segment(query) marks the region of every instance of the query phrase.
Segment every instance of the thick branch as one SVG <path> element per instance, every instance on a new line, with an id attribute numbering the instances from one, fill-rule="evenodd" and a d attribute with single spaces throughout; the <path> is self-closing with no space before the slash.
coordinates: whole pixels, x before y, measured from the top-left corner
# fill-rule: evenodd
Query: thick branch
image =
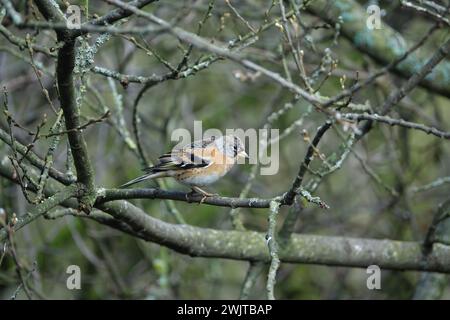
<path id="1" fill-rule="evenodd" d="M 76 103 L 74 77 L 76 43 L 76 39 L 72 37 L 71 33 L 63 32 L 57 32 L 58 40 L 65 43 L 58 51 L 56 71 L 61 107 L 63 111 L 68 138 L 74 160 L 74 164 L 77 172 L 77 180 L 84 186 L 86 193 L 80 200 L 80 208 L 84 211 L 89 212 L 95 200 L 94 171 L 88 156 L 86 143 L 82 134 L 78 129 L 80 126 L 80 115 Z M 55 22 L 64 22 L 65 19 L 61 11 L 56 7 L 54 2 L 43 0 L 35 0 L 36 4 L 41 12 L 48 21 Z"/>
<path id="2" fill-rule="evenodd" d="M 95 214 L 89 216 L 76 214 L 76 216 L 86 217 L 119 230 L 136 237 L 163 245 L 178 252 L 200 257 L 211 257 L 264 262 L 270 261 L 264 233 L 245 231 L 228 231 L 200 228 L 191 226 L 170 224 L 154 218 L 128 202 L 123 200 L 106 203 L 97 203 L 96 207 L 110 215 Z M 281 262 L 330 265 L 354 267 L 365 267 L 375 263 L 384 269 L 434 271 L 432 272 L 450 273 L 450 247 L 436 242 L 427 254 L 423 253 L 421 243 L 389 240 L 381 240 L 293 234 L 283 245 L 279 253 Z M 66 201 L 61 203 L 62 205 L 74 208 L 76 204 Z M 4 177 L 10 178 L 12 172 L 3 172 Z M 50 197 L 52 192 L 45 192 Z"/>
<path id="3" fill-rule="evenodd" d="M 36 5 L 41 13 L 48 22 L 57 23 L 61 23 L 65 24 L 66 20 L 61 10 L 56 6 L 58 6 L 55 1 L 41 0 L 35 0 Z M 71 35 L 71 30 L 65 29 L 55 30 L 58 34 L 59 40 L 68 39 Z"/>
<path id="4" fill-rule="evenodd" d="M 441 242 L 446 243 L 445 238 L 447 238 L 450 231 L 450 199 L 440 205 L 435 214 L 424 241 L 424 249 L 426 252 L 431 248 L 433 243 Z M 448 283 L 449 278 L 448 275 L 424 272 L 421 276 L 416 288 L 413 298 L 416 299 L 440 299 Z"/>
<path id="5" fill-rule="evenodd" d="M 444 273 L 450 273 L 450 247 L 442 244 L 433 244 L 433 250 L 427 255 L 423 255 L 421 243 L 415 242 L 367 239 L 295 234 L 291 236 L 279 253 L 281 262 L 316 264 L 355 267 L 366 267 L 372 264 L 378 264 L 382 269 L 432 271 Z M 112 215 L 115 219 L 125 222 L 143 239 L 163 245 L 178 252 L 198 257 L 208 257 L 255 261 L 270 261 L 264 233 L 245 231 L 228 231 L 209 229 L 183 225 L 170 224 L 154 218 L 126 201 L 116 201 L 110 203 L 98 205 L 98 208 Z"/>
<path id="6" fill-rule="evenodd" d="M 60 22 L 65 21 L 65 18 L 62 12 L 55 6 L 57 6 L 56 1 L 42 0 L 35 0 L 35 2 L 38 8 L 41 13 L 45 18 L 47 20 L 51 22 Z"/>
<path id="7" fill-rule="evenodd" d="M 80 204 L 83 210 L 87 212 L 92 208 L 92 205 L 95 200 L 94 171 L 88 156 L 87 146 L 81 131 L 77 129 L 81 126 L 79 111 L 76 104 L 75 97 L 75 88 L 73 75 L 75 62 L 75 41 L 67 41 L 58 53 L 57 70 L 58 86 L 61 104 L 64 114 L 66 128 L 70 146 L 72 153 L 77 174 L 77 180 L 86 187 L 86 195 L 81 199 Z"/>

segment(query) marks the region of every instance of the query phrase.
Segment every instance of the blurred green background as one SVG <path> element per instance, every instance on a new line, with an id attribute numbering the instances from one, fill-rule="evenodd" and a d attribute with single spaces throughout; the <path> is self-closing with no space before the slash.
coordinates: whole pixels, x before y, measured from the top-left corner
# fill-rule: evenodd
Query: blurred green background
<path id="1" fill-rule="evenodd" d="M 16 250 L 22 264 L 30 269 L 37 264 L 28 281 L 39 296 L 47 298 L 106 299 L 126 298 L 149 299 L 238 299 L 249 262 L 217 259 L 191 258 L 155 244 L 145 242 L 91 221 L 74 217 L 64 217 L 56 219 L 40 219 L 15 234 Z M 328 211 L 307 203 L 294 232 L 327 235 L 418 241 L 423 239 L 437 206 L 449 196 L 449 184 L 416 193 L 413 189 L 450 175 L 449 146 L 447 141 L 422 132 L 375 123 L 373 130 L 353 149 L 387 186 L 400 192 L 400 197 L 394 197 L 368 174 L 352 152 L 336 172 L 324 178 L 313 195 L 318 196 L 331 207 Z M 179 127 L 192 130 L 194 120 L 202 120 L 204 129 L 262 128 L 272 112 L 282 109 L 295 96 L 262 75 L 244 82 L 235 75 L 249 73 L 235 62 L 221 60 L 187 78 L 162 82 L 146 91 L 139 102 L 140 128 L 143 147 L 151 162 L 172 147 L 171 132 Z M 84 120 L 100 116 L 103 110 L 111 109 L 111 117 L 105 122 L 91 126 L 84 131 L 90 156 L 95 166 L 97 187 L 114 188 L 140 175 L 142 164 L 136 154 L 132 123 L 133 104 L 143 85 L 134 83 L 124 86 L 99 74 L 88 72 L 83 77 L 85 88 L 81 110 Z M 413 296 L 420 273 L 382 270 L 382 290 L 367 290 L 365 269 L 290 264 L 282 263 L 277 277 L 276 296 L 285 299 L 407 299 Z M 345 75 L 347 88 L 358 78 L 364 79 L 382 66 L 361 50 L 335 26 L 306 10 L 302 14 L 298 43 L 303 51 L 306 72 L 314 81 L 314 89 L 324 80 L 320 93 L 324 96 L 333 96 L 341 91 L 340 79 Z M 127 74 L 147 76 L 165 74 L 169 71 L 157 56 L 175 66 L 182 60 L 187 45 L 166 34 L 148 34 L 142 37 L 114 36 L 95 55 L 94 65 Z M 326 119 L 324 114 L 314 111 L 308 103 L 301 99 L 271 125 L 282 133 L 289 127 L 293 131 L 280 141 L 280 169 L 274 177 L 257 175 L 250 188 L 249 197 L 272 197 L 288 190 L 308 147 L 301 132 L 305 129 L 311 136 Z M 15 49 L 4 37 L 0 37 L 0 83 L 9 89 L 9 110 L 23 126 L 33 130 L 46 113 L 49 121 L 43 130 L 47 130 L 55 118 L 27 61 L 28 51 Z M 449 130 L 450 103 L 448 98 L 423 88 L 417 88 L 395 107 L 390 116 Z M 433 23 L 429 18 L 401 7 L 398 1 L 357 1 L 363 13 L 370 3 L 377 3 L 383 10 L 383 21 L 399 33 L 400 40 L 415 45 Z M 215 1 L 211 14 L 202 28 L 201 35 L 223 44 L 249 33 L 249 29 L 232 11 L 225 1 Z M 275 25 L 258 35 L 258 39 L 243 51 L 254 61 L 285 76 L 282 53 L 287 51 L 286 40 Z M 158 1 L 144 9 L 195 33 L 208 7 L 208 1 Z M 224 230 L 233 228 L 228 208 L 175 202 L 174 206 L 186 223 L 200 227 Z M 356 94 L 352 102 L 370 105 L 374 110 L 406 80 L 391 72 Z M 254 28 L 280 17 L 278 2 L 251 0 L 230 2 Z M 237 198 L 248 181 L 253 165 L 239 165 L 226 177 L 207 190 Z M 26 213 L 27 205 L 19 188 L 1 177 L 0 184 L 0 207 L 20 215 Z M 0 297 L 6 299 L 12 296 L 19 284 L 13 259 L 8 254 L 0 265 Z M 153 217 L 172 223 L 180 222 L 163 200 L 133 200 L 132 202 Z M 241 209 L 238 214 L 246 229 L 266 232 L 268 209 Z M 55 104 L 59 105 L 54 84 L 54 59 L 37 53 L 35 57 L 44 71 L 42 80 Z M 341 125 L 325 134 L 319 146 L 320 152 L 327 156 L 338 151 L 342 140 L 338 133 L 348 136 Z M 417 52 L 418 56 L 429 57 L 448 36 L 448 27 L 435 32 Z M 79 265 L 82 272 L 82 289 L 70 291 L 66 287 L 68 265 Z M 250 298 L 265 299 L 267 267 L 259 276 Z M 65 172 L 67 142 L 65 136 L 57 149 L 55 167 Z M 89 1 L 89 14 L 103 14 L 112 8 L 100 1 Z M 55 45 L 52 31 L 40 31 L 35 37 L 36 44 Z M 302 84 L 291 55 L 286 53 L 286 64 L 295 83 Z M 193 49 L 188 65 L 207 58 L 209 54 Z M 44 156 L 49 141 L 42 138 L 33 149 Z M 30 136 L 16 127 L 15 134 L 19 141 L 30 142 Z M 168 179 L 164 187 L 170 190 L 189 190 Z M 144 19 L 130 18 L 124 26 L 147 25 Z M 12 151 L 0 141 L 1 161 Z M 80 46 L 94 43 L 98 35 L 92 34 Z M 28 1 L 14 1 L 23 14 Z M 311 164 L 316 170 L 323 163 L 317 157 Z M 7 26 L 16 35 L 24 36 L 26 32 Z M 331 63 L 325 59 L 332 59 L 336 66 L 327 78 Z M 38 15 L 35 7 L 27 9 L 29 16 Z M 283 208 L 279 218 L 282 222 L 288 209 Z M 303 115 L 304 119 L 300 126 L 292 126 Z M 2 129 L 7 128 L 3 114 L 0 123 Z M 450 298 L 448 286 L 442 298 Z M 24 293 L 19 291 L 17 298 L 25 298 Z M 11 54 L 11 50 L 17 51 L 22 57 Z M 154 181 L 141 185 L 156 186 Z M 313 176 L 307 173 L 306 184 Z"/>

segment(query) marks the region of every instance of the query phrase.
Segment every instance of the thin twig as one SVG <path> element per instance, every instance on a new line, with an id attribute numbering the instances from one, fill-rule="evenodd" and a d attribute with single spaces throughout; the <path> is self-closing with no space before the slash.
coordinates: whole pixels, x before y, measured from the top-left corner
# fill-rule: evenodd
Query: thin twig
<path id="1" fill-rule="evenodd" d="M 280 203 L 276 201 L 271 201 L 270 205 L 269 220 L 268 218 L 269 224 L 268 231 L 266 237 L 267 244 L 269 249 L 269 253 L 271 260 L 267 278 L 267 287 L 266 285 L 267 292 L 267 296 L 269 300 L 275 300 L 274 289 L 276 282 L 276 276 L 278 269 L 280 265 L 280 260 L 278 254 L 278 249 L 279 249 L 276 237 L 277 230 L 276 230 L 278 211 L 279 211 Z"/>
<path id="2" fill-rule="evenodd" d="M 376 114 L 371 114 L 365 113 L 361 114 L 355 113 L 343 113 L 342 117 L 349 120 L 354 120 L 359 121 L 364 120 L 368 120 L 380 122 L 388 124 L 392 126 L 401 126 L 409 129 L 413 129 L 425 132 L 425 133 L 434 135 L 440 138 L 446 139 L 450 139 L 450 132 L 445 132 L 437 129 L 433 127 L 430 127 L 425 125 L 412 122 L 406 121 L 402 119 L 395 119 L 388 116 L 384 116 Z"/>

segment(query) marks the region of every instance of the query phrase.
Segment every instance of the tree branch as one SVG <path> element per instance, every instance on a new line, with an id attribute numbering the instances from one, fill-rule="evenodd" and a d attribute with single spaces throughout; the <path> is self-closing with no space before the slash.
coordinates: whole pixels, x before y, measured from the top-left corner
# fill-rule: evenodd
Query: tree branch
<path id="1" fill-rule="evenodd" d="M 409 129 L 413 129 L 422 131 L 428 134 L 432 134 L 440 138 L 446 139 L 450 139 L 450 132 L 441 131 L 433 127 L 429 127 L 425 125 L 412 122 L 406 121 L 402 119 L 395 119 L 387 116 L 383 116 L 376 114 L 370 114 L 366 113 L 362 114 L 352 113 L 346 113 L 342 114 L 343 118 L 359 121 L 363 120 L 367 120 L 376 121 L 388 124 L 392 126 L 401 126 Z"/>
<path id="2" fill-rule="evenodd" d="M 387 24 L 382 22 L 380 30 L 371 30 L 367 28 L 366 19 L 367 15 L 363 7 L 354 0 L 331 1 L 325 0 L 310 1 L 306 9 L 313 14 L 321 18 L 332 25 L 338 23 L 338 17 L 342 17 L 341 30 L 342 34 L 357 48 L 361 51 L 366 53 L 377 61 L 383 64 L 387 64 L 401 57 L 408 47 L 407 41 L 396 31 Z M 426 78 L 421 79 L 420 85 L 450 98 L 450 80 L 448 73 L 450 62 L 446 61 L 444 65 L 436 70 Z M 405 77 L 409 77 L 414 74 L 417 67 L 424 64 L 425 58 L 416 54 L 412 54 L 393 69 L 397 73 Z"/>
<path id="3" fill-rule="evenodd" d="M 80 199 L 80 208 L 86 212 L 90 211 L 95 200 L 94 171 L 88 156 L 87 145 L 81 132 L 76 129 L 80 127 L 79 111 L 75 99 L 74 69 L 75 65 L 76 40 L 69 31 L 57 31 L 58 41 L 65 42 L 58 52 L 56 69 L 58 89 L 60 94 L 60 101 L 65 120 L 65 125 L 70 146 L 72 153 L 77 174 L 77 180 L 85 187 L 85 193 Z M 35 0 L 40 11 L 48 21 L 64 22 L 65 18 L 60 10 L 51 1 L 41 0 Z"/>
<path id="4" fill-rule="evenodd" d="M 88 218 L 122 231 L 133 236 L 162 245 L 181 253 L 199 257 L 210 257 L 240 260 L 269 262 L 270 258 L 264 233 L 249 231 L 230 231 L 202 228 L 185 225 L 170 224 L 152 217 L 142 210 L 128 202 L 123 200 L 106 203 L 96 203 L 95 207 L 110 215 L 95 213 L 91 216 L 76 214 L 75 216 Z M 306 235 L 292 234 L 283 244 L 279 252 L 280 262 L 315 264 L 334 266 L 365 267 L 372 264 L 376 264 L 385 269 L 402 270 L 415 270 L 446 273 L 450 273 L 450 246 L 439 243 L 434 243 L 430 251 L 424 254 L 421 243 L 415 242 L 338 237 L 330 236 Z M 73 208 L 77 205 L 70 201 L 63 201 L 69 194 L 56 200 L 52 200 L 39 215 L 47 211 L 51 204 L 58 202 L 65 206 Z M 12 173 L 0 172 L 9 179 Z M 55 193 L 47 191 L 46 195 L 50 196 Z"/>
<path id="5" fill-rule="evenodd" d="M 110 25 L 133 14 L 133 12 L 122 8 L 118 8 L 111 11 L 107 14 L 103 16 L 90 21 L 84 24 L 83 26 L 105 26 Z M 135 0 L 128 3 L 130 5 L 138 8 L 142 8 L 148 4 L 158 1 L 159 0 Z M 76 30 L 72 35 L 76 37 L 84 34 L 88 31 L 80 30 Z"/>
<path id="6" fill-rule="evenodd" d="M 433 250 L 427 255 L 423 255 L 421 243 L 415 242 L 338 237 L 330 236 L 306 235 L 293 234 L 280 250 L 279 255 L 281 262 L 315 264 L 335 266 L 360 267 L 366 267 L 372 264 L 376 264 L 384 269 L 403 270 L 417 270 L 450 273 L 450 246 L 437 243 L 433 245 Z M 140 209 L 125 201 L 115 201 L 110 203 L 96 205 L 99 209 L 110 214 L 116 219 L 124 222 L 143 239 L 162 245 L 184 254 L 197 257 L 209 257 L 253 261 L 270 261 L 264 233 L 248 231 L 227 231 L 202 228 L 185 225 L 178 225 L 167 223 L 152 217 Z"/>
<path id="7" fill-rule="evenodd" d="M 63 202 L 68 199 L 75 196 L 79 196 L 81 190 L 80 186 L 73 184 L 73 185 L 66 187 L 59 192 L 56 193 L 42 202 L 36 205 L 28 212 L 24 216 L 20 217 L 14 225 L 5 227 L 0 230 L 0 241 L 3 241 L 7 238 L 8 234 L 7 228 L 11 227 L 15 231 L 19 230 L 24 226 L 30 223 L 50 210 Z"/>
<path id="8" fill-rule="evenodd" d="M 14 146 L 11 145 L 11 140 L 9 135 L 4 130 L 0 129 L 0 139 L 11 147 L 14 147 L 19 154 L 20 154 L 26 159 L 34 166 L 39 169 L 43 170 L 45 167 L 45 161 L 39 157 L 28 147 L 23 145 L 16 141 L 14 142 Z M 75 182 L 68 177 L 63 173 L 59 171 L 52 167 L 49 167 L 49 175 L 56 180 L 66 185 L 68 185 Z"/>
<path id="9" fill-rule="evenodd" d="M 309 164 L 312 160 L 318 144 L 327 130 L 331 127 L 332 123 L 328 121 L 318 129 L 316 134 L 313 140 L 308 149 L 303 161 L 300 166 L 299 172 L 294 180 L 290 189 L 283 197 L 284 202 L 288 204 L 292 204 L 296 195 L 297 195 L 298 191 L 302 184 L 304 176 L 309 166 Z"/>
<path id="10" fill-rule="evenodd" d="M 75 88 L 73 74 L 75 63 L 75 41 L 69 41 L 59 50 L 56 71 L 57 69 L 57 78 L 60 95 L 61 108 L 63 109 L 67 134 L 75 165 L 78 182 L 82 184 L 86 187 L 86 194 L 80 200 L 80 208 L 86 212 L 90 211 L 95 200 L 94 171 L 88 156 L 87 146 L 84 138 L 81 132 L 77 128 L 81 125 L 79 117 L 79 111 L 76 104 L 75 97 Z"/>
<path id="11" fill-rule="evenodd" d="M 397 90 L 392 92 L 386 99 L 383 104 L 379 109 L 381 110 L 380 113 L 383 117 L 385 115 L 411 91 L 428 75 L 432 72 L 437 65 L 449 54 L 450 48 L 450 38 L 445 43 L 438 48 L 438 49 L 428 61 L 415 73 Z M 372 124 L 371 120 L 361 126 L 359 130 L 360 132 L 356 138 L 360 139 L 371 130 Z"/>
<path id="12" fill-rule="evenodd" d="M 147 188 L 145 189 L 99 189 L 96 204 L 101 204 L 112 201 L 117 200 L 144 199 L 156 199 L 173 200 L 186 202 L 207 204 L 217 206 L 235 208 L 239 207 L 256 208 L 270 208 L 270 203 L 274 199 L 248 198 L 239 198 L 223 197 L 217 196 L 204 198 L 202 195 L 193 194 L 177 191 L 169 191 L 153 188 Z"/>

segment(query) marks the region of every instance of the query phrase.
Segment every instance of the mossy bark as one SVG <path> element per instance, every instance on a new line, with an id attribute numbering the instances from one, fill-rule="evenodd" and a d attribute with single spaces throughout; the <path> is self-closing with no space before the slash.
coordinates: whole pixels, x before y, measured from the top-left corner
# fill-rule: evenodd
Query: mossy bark
<path id="1" fill-rule="evenodd" d="M 419 242 L 354 238 L 296 234 L 291 236 L 280 250 L 279 257 L 282 262 L 315 264 L 357 267 L 365 267 L 375 264 L 383 268 L 397 270 L 418 270 L 450 273 L 450 246 L 437 243 L 433 245 L 431 252 L 425 255 Z M 99 204 L 98 208 L 114 217 L 117 221 L 125 222 L 140 238 L 166 246 L 176 251 L 193 256 L 269 262 L 270 258 L 264 233 L 248 231 L 232 231 L 216 230 L 183 225 L 170 224 L 154 218 L 126 201 L 115 201 L 107 203 Z"/>

